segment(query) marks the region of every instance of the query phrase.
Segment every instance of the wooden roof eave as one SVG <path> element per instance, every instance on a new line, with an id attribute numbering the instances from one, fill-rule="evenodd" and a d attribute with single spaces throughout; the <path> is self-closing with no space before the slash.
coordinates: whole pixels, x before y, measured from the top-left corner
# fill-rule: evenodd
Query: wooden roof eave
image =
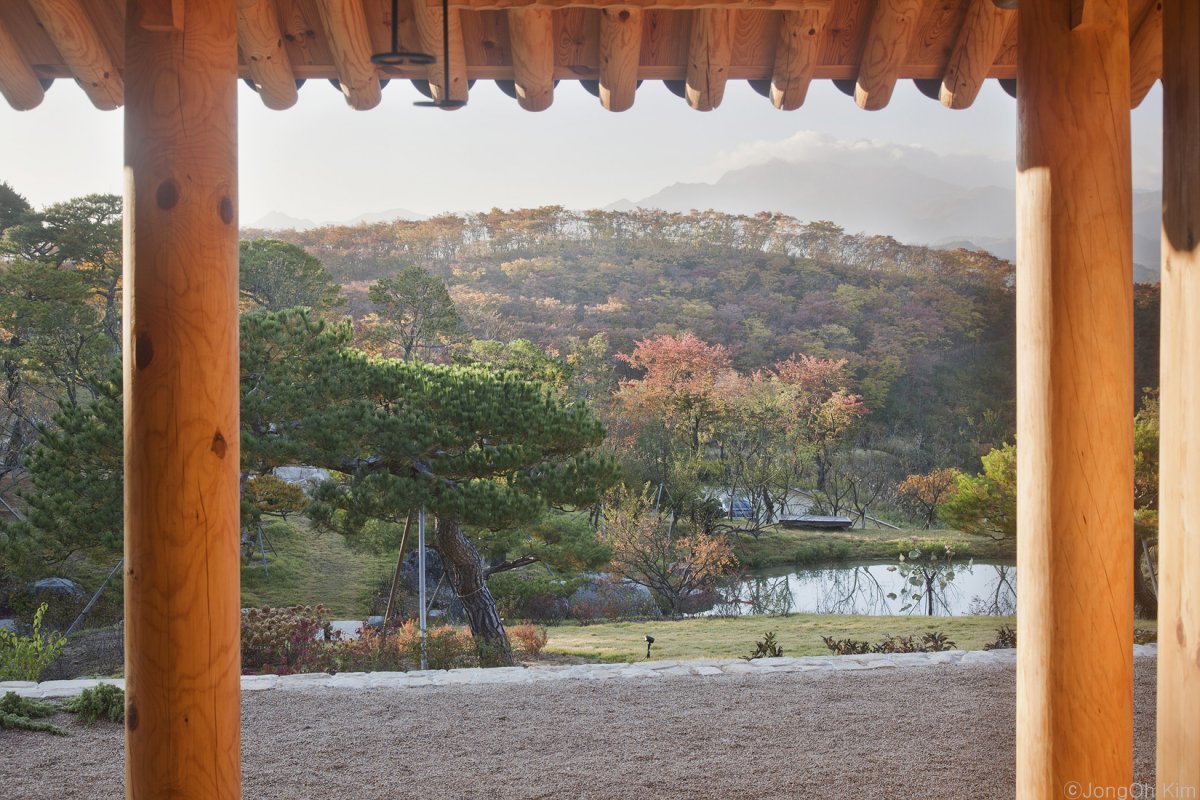
<path id="1" fill-rule="evenodd" d="M 651 0 L 451 0 L 451 99 L 466 100 L 470 81 L 489 80 L 512 82 L 511 93 L 526 110 L 544 110 L 553 102 L 554 84 L 564 80 L 591 81 L 589 87 L 611 111 L 625 110 L 635 102 L 637 84 L 646 80 L 682 81 L 687 103 L 700 111 L 719 107 L 727 81 L 752 81 L 777 109 L 793 110 L 802 106 L 812 80 L 848 81 L 858 105 L 871 110 L 886 106 L 899 80 L 923 81 L 921 89 L 952 109 L 969 107 L 986 79 L 1016 80 L 1016 11 L 1003 9 L 990 0 Z M 271 109 L 285 109 L 296 103 L 298 82 L 313 78 L 334 80 L 353 109 L 367 110 L 380 104 L 382 80 L 403 79 L 426 82 L 435 99 L 444 96 L 441 65 L 377 68 L 369 56 L 390 46 L 391 0 L 237 0 L 240 71 Z M 54 79 L 76 79 L 97 108 L 112 109 L 122 104 L 124 0 L 11 0 L 0 5 L 0 92 L 12 107 L 23 110 L 39 105 L 45 86 Z M 1161 74 L 1161 11 L 1154 0 L 1130 0 L 1133 103 L 1138 104 Z M 399 30 L 402 48 L 442 55 L 440 0 L 400 0 Z"/>

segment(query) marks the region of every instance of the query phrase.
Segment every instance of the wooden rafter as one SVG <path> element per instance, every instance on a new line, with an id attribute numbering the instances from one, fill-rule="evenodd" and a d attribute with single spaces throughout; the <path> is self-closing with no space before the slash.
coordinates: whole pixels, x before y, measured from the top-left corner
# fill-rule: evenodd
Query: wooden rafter
<path id="1" fill-rule="evenodd" d="M 722 101 L 732 56 L 732 29 L 735 22 L 733 15 L 737 12 L 721 9 L 702 9 L 692 12 L 692 18 L 686 78 L 686 98 L 689 105 L 696 110 L 709 111 L 718 107 Z"/>
<path id="2" fill-rule="evenodd" d="M 348 104 L 358 110 L 368 110 L 378 105 L 381 100 L 381 89 L 377 69 L 370 59 L 372 47 L 364 11 L 361 0 L 317 0 L 317 5 L 342 90 Z"/>
<path id="3" fill-rule="evenodd" d="M 1163 9 L 1161 0 L 1157 0 L 1151 4 L 1131 41 L 1131 100 L 1133 107 L 1139 106 L 1149 92 L 1155 82 L 1162 76 L 1163 64 Z"/>
<path id="4" fill-rule="evenodd" d="M 419 0 L 413 0 L 414 17 L 423 52 L 435 55 L 438 61 L 426 69 L 427 78 L 434 100 L 466 101 L 468 97 L 468 83 L 466 53 L 462 30 L 461 12 L 451 8 L 448 20 L 449 46 L 449 89 L 444 89 L 445 76 L 443 40 L 443 19 L 440 4 L 435 8 Z"/>
<path id="5" fill-rule="evenodd" d="M 83 4 L 78 0 L 28 0 L 30 6 L 53 43 L 93 104 L 101 110 L 112 110 L 122 105 L 124 98 L 124 86 L 123 81 Z"/>
<path id="6" fill-rule="evenodd" d="M 251 77 L 265 105 L 272 109 L 281 110 L 291 107 L 298 100 L 295 79 L 280 27 L 274 0 L 238 0 L 238 42 Z"/>
<path id="7" fill-rule="evenodd" d="M 879 0 L 868 31 L 855 89 L 855 101 L 862 108 L 868 110 L 880 110 L 889 103 L 906 57 L 910 41 L 922 8 L 922 0 Z"/>
<path id="8" fill-rule="evenodd" d="M 959 33 L 942 81 L 939 98 L 943 105 L 955 109 L 964 109 L 973 104 L 984 82 L 1016 19 L 1016 13 L 996 6 L 993 0 L 972 0 L 966 12 L 964 23 Z"/>
<path id="9" fill-rule="evenodd" d="M 547 9 L 522 8 L 507 11 L 511 47 L 516 98 L 523 109 L 530 111 L 543 111 L 553 103 L 554 75 L 554 42 L 552 13 Z"/>
<path id="10" fill-rule="evenodd" d="M 2 18 L 0 18 L 0 92 L 15 110 L 29 110 L 39 105 L 44 97 L 44 90 L 33 70 L 22 56 L 15 39 Z"/>
<path id="11" fill-rule="evenodd" d="M 774 67 L 771 80 L 770 97 L 772 103 L 776 108 L 784 110 L 796 110 L 803 104 L 816 67 L 820 41 L 829 20 L 829 7 L 815 6 L 805 10 L 784 12 L 780 20 Z"/>
<path id="12" fill-rule="evenodd" d="M 600 20 L 599 65 L 599 96 L 604 107 L 610 111 L 625 111 L 633 105 L 637 84 L 644 14 L 640 7 L 623 7 L 602 8 Z"/>

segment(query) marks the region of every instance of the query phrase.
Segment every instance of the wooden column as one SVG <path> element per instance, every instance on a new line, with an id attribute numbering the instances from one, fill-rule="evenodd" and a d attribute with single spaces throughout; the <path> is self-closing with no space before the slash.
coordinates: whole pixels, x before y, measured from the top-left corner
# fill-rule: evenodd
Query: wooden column
<path id="1" fill-rule="evenodd" d="M 1164 118 L 1164 203 L 1160 389 L 1159 619 L 1157 779 L 1160 797 L 1169 797 L 1168 787 L 1200 787 L 1200 361 L 1200 139 L 1200 5 L 1193 0 L 1164 0 L 1163 48 Z"/>
<path id="2" fill-rule="evenodd" d="M 1017 798 L 1079 797 L 1089 786 L 1118 791 L 1132 782 L 1132 418 L 1133 414 L 1132 235 L 1128 6 L 1123 2 L 1092 0 L 1083 21 L 1072 28 L 1072 9 L 1080 0 L 1021 0 L 1019 15 L 1017 334 L 1018 340 L 1018 559 L 1021 587 L 1018 621 L 1017 714 Z"/>
<path id="3" fill-rule="evenodd" d="M 162 26 L 164 0 L 128 0 L 126 17 L 125 108 L 124 396 L 125 416 L 126 791 L 129 798 L 237 798 L 240 794 L 239 747 L 239 430 L 237 276 L 238 243 L 236 147 L 237 19 L 235 0 L 187 0 L 185 13 Z"/>

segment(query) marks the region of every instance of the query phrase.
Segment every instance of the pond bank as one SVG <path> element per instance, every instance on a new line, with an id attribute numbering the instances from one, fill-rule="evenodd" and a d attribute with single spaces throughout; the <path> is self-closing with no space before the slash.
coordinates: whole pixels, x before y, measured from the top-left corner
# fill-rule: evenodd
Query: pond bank
<path id="1" fill-rule="evenodd" d="M 813 565 L 841 561 L 893 561 L 902 553 L 907 553 L 914 545 L 924 550 L 936 549 L 940 551 L 949 543 L 954 549 L 957 558 L 964 561 L 971 559 L 1006 562 L 1016 561 L 1016 541 L 1008 539 L 999 540 L 952 530 L 894 529 L 854 529 L 843 531 L 792 530 L 773 525 L 756 536 L 743 534 L 732 537 L 734 552 L 742 566 L 751 569 Z"/>

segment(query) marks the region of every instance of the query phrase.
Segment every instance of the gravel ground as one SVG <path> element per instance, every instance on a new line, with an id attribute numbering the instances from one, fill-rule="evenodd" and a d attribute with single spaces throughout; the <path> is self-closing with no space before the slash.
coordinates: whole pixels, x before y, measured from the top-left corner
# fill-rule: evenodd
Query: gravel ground
<path id="1" fill-rule="evenodd" d="M 1012 798 L 1014 793 L 1014 668 L 983 664 L 754 676 L 674 677 L 640 680 L 572 681 L 518 685 L 469 685 L 396 690 L 263 691 L 243 695 L 243 785 L 246 799 L 362 800 L 408 798 L 692 798 L 802 797 L 843 798 Z M 120 798 L 123 791 L 123 734 L 118 726 L 79 727 L 69 715 L 60 715 L 53 721 L 72 729 L 68 738 L 0 731 L 0 796 L 13 799 Z M 1135 688 L 1137 781 L 1153 782 L 1154 660 L 1138 658 Z"/>

